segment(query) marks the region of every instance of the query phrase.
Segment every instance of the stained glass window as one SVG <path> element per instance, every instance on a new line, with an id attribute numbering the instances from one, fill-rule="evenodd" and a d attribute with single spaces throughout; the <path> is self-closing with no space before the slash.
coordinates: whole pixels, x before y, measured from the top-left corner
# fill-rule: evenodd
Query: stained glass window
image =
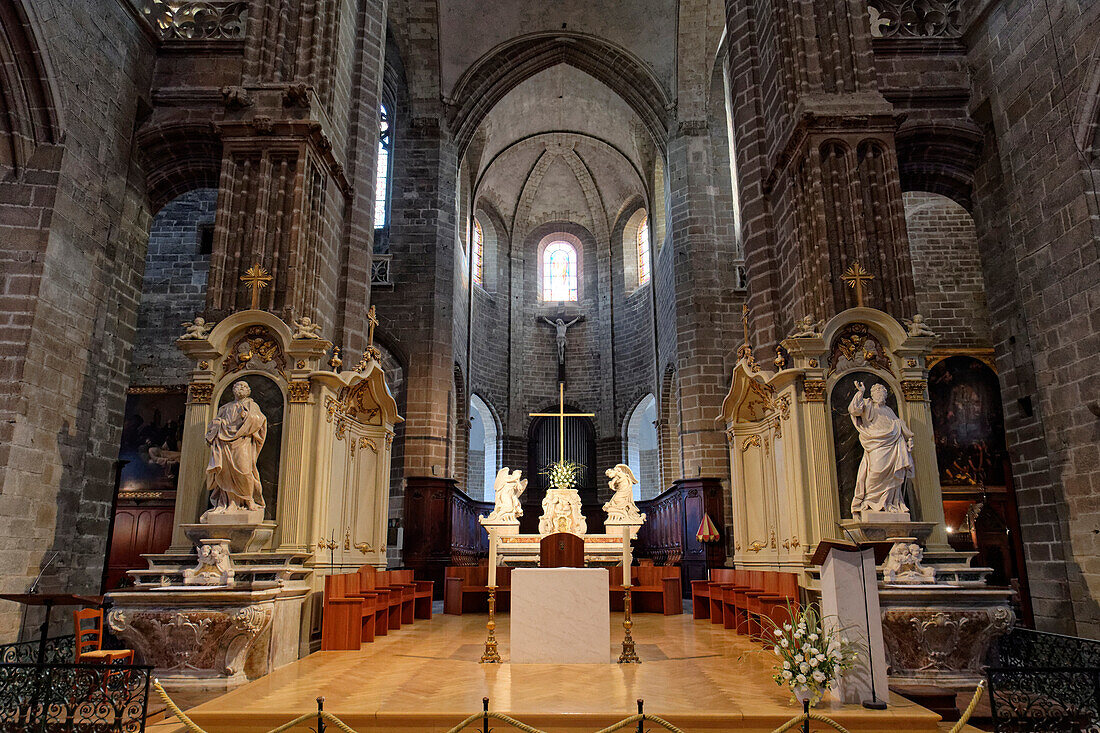
<path id="1" fill-rule="evenodd" d="M 639 286 L 644 285 L 649 282 L 651 273 L 650 266 L 650 246 L 648 217 L 646 214 L 643 218 L 638 230 L 637 237 L 638 270 L 639 276 Z"/>
<path id="2" fill-rule="evenodd" d="M 563 241 L 556 241 L 549 244 L 543 252 L 543 271 L 542 300 L 547 301 L 576 301 L 578 292 L 577 252 L 573 246 Z"/>
<path id="3" fill-rule="evenodd" d="M 390 113 L 386 106 L 382 104 L 379 115 L 379 135 L 375 203 L 375 229 L 387 227 L 388 221 L 390 190 L 390 164 L 392 145 L 392 122 Z"/>
<path id="4" fill-rule="evenodd" d="M 473 224 L 473 252 L 474 260 L 473 265 L 474 269 L 473 273 L 474 283 L 483 287 L 483 268 L 484 252 L 483 248 L 484 240 L 483 229 L 478 219 L 474 217 Z"/>

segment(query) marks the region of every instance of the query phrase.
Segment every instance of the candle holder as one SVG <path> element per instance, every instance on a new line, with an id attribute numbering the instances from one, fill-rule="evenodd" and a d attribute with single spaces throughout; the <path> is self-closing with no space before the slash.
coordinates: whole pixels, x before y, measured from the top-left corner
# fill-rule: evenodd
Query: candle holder
<path id="1" fill-rule="evenodd" d="M 628 663 L 640 663 L 640 658 L 636 655 L 635 643 L 631 635 L 631 630 L 633 626 L 631 612 L 631 591 L 630 586 L 626 586 L 624 594 L 624 620 L 623 625 L 625 633 L 622 645 L 622 651 L 618 660 L 619 664 Z"/>
<path id="2" fill-rule="evenodd" d="M 495 596 L 496 586 L 488 586 L 488 608 L 487 637 L 483 654 L 480 659 L 480 663 L 501 663 L 502 661 L 498 651 L 497 641 L 495 637 Z"/>

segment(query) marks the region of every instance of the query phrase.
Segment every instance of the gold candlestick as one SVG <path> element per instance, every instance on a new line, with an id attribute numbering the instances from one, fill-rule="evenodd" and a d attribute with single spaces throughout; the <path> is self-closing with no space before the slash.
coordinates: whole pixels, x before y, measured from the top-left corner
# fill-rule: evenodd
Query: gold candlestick
<path id="1" fill-rule="evenodd" d="M 622 651 L 617 663 L 640 663 L 640 660 L 636 653 L 635 647 L 635 643 L 631 635 L 631 630 L 633 625 L 631 614 L 631 591 L 630 586 L 626 586 L 624 596 L 624 620 L 623 625 L 625 633 L 622 645 Z"/>
<path id="2" fill-rule="evenodd" d="M 481 663 L 501 663 L 502 661 L 497 648 L 497 641 L 495 637 L 495 586 L 488 586 L 488 608 L 487 637 L 484 652 L 480 660 Z"/>

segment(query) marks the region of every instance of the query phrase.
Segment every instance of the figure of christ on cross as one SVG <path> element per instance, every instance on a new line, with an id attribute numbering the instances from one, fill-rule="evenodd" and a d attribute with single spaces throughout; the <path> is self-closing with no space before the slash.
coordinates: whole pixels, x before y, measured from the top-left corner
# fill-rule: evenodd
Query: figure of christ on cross
<path id="1" fill-rule="evenodd" d="M 535 417 L 554 417 L 559 419 L 559 462 L 564 462 L 565 458 L 564 453 L 565 446 L 564 439 L 564 420 L 568 417 L 594 417 L 595 413 L 564 413 L 564 382 L 559 381 L 559 413 L 532 413 L 528 416 Z"/>

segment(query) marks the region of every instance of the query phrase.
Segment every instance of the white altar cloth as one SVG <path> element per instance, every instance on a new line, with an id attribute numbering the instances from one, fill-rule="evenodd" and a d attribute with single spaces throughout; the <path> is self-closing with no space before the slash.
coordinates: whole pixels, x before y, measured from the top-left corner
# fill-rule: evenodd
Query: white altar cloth
<path id="1" fill-rule="evenodd" d="M 611 648 L 609 601 L 609 577 L 607 569 L 557 568 L 516 568 L 511 573 L 510 663 L 611 663 Z"/>

